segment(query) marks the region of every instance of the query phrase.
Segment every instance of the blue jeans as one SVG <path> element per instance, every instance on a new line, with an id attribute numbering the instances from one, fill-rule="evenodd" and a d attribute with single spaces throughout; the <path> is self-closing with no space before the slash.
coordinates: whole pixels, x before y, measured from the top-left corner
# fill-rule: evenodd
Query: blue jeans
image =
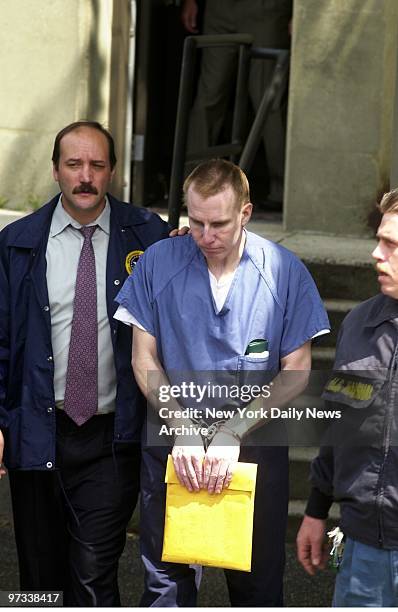
<path id="1" fill-rule="evenodd" d="M 347 538 L 342 562 L 337 576 L 333 601 L 333 607 L 398 607 L 398 550 L 385 550 L 369 546 Z"/>

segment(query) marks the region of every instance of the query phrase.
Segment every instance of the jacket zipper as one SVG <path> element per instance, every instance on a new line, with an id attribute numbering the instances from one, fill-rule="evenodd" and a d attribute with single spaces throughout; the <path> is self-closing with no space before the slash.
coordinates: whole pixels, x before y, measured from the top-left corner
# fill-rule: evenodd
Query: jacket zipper
<path id="1" fill-rule="evenodd" d="M 384 451 L 383 456 L 383 460 L 379 475 L 376 501 L 378 517 L 378 538 L 379 546 L 383 547 L 382 507 L 384 494 L 383 477 L 388 455 L 390 448 L 390 437 L 391 425 L 393 414 L 394 399 L 393 386 L 398 364 L 398 344 L 394 351 L 393 360 L 389 380 L 387 398 L 387 412 L 385 422 L 383 437 L 383 447 Z"/>

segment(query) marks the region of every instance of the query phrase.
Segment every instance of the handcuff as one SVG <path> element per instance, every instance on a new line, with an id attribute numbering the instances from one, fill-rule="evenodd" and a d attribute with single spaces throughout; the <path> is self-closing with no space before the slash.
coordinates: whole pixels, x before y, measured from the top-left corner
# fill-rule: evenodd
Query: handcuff
<path id="1" fill-rule="evenodd" d="M 192 419 L 192 421 L 202 429 L 206 429 L 208 434 L 201 434 L 203 441 L 206 452 L 216 434 L 222 432 L 232 435 L 240 444 L 242 442 L 240 435 L 236 432 L 226 425 L 226 420 L 220 420 L 215 422 L 210 425 L 203 419 Z"/>

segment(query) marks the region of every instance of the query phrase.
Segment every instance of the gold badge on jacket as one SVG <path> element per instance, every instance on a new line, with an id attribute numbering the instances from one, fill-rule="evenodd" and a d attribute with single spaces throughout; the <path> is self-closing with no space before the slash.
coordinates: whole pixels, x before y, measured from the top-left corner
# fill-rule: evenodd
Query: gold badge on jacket
<path id="1" fill-rule="evenodd" d="M 125 260 L 125 266 L 126 270 L 129 275 L 131 274 L 140 256 L 145 252 L 141 250 L 135 250 L 128 253 Z"/>

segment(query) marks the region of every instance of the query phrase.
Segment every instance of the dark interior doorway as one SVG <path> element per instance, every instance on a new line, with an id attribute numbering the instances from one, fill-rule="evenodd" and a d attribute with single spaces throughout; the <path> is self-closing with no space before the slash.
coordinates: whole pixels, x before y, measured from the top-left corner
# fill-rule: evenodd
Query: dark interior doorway
<path id="1" fill-rule="evenodd" d="M 181 9 L 178 0 L 137 0 L 137 37 L 134 105 L 134 142 L 132 166 L 132 187 L 131 200 L 138 205 L 166 209 L 172 160 L 176 114 L 183 46 L 185 38 L 188 34 L 181 23 L 180 14 Z M 270 209 L 265 196 L 268 191 L 268 181 L 264 148 L 261 143 L 248 179 L 251 185 L 252 199 L 256 204 L 256 212 L 281 212 L 281 208 Z M 203 16 L 205 0 L 201 0 L 199 4 L 201 20 Z M 225 132 L 226 140 L 229 122 L 227 117 Z M 199 74 L 199 61 L 195 71 Z M 252 116 L 248 116 L 249 127 Z M 233 100 L 231 99 L 231 118 Z"/>

